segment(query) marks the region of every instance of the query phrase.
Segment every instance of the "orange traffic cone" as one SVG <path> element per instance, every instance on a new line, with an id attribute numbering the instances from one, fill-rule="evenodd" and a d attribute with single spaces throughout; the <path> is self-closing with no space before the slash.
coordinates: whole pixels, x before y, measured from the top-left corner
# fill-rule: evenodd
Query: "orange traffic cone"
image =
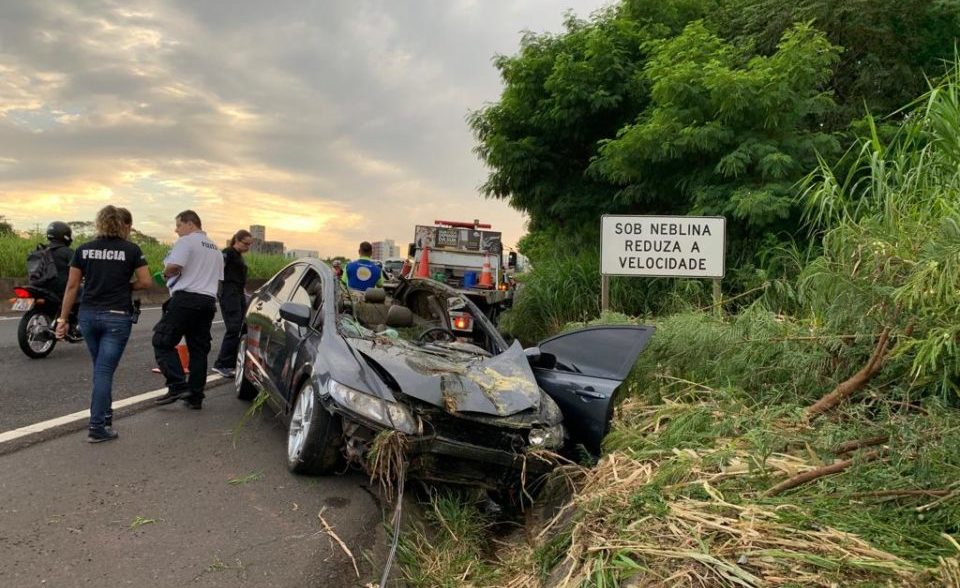
<path id="1" fill-rule="evenodd" d="M 479 288 L 492 288 L 494 287 L 490 262 L 489 259 L 489 254 L 486 254 L 484 260 L 481 272 L 477 286 Z"/>
<path id="2" fill-rule="evenodd" d="M 181 365 L 185 374 L 189 374 L 189 356 L 188 349 L 185 343 L 179 343 L 176 348 Z M 151 369 L 153 373 L 161 374 L 163 372 L 157 367 Z"/>
<path id="3" fill-rule="evenodd" d="M 189 354 L 187 346 L 185 343 L 179 343 L 176 347 L 182 367 L 185 373 L 189 373 Z"/>
<path id="4" fill-rule="evenodd" d="M 415 277 L 430 278 L 429 261 L 429 247 L 424 245 L 420 261 L 417 266 Z"/>

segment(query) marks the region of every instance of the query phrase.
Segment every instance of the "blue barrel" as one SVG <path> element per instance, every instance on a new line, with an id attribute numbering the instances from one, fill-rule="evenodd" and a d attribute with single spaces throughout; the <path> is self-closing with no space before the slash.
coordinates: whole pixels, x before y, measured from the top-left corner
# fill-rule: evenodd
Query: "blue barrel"
<path id="1" fill-rule="evenodd" d="M 477 282 L 478 276 L 477 272 L 473 271 L 469 271 L 464 273 L 463 280 L 463 288 L 472 288 L 476 286 Z"/>

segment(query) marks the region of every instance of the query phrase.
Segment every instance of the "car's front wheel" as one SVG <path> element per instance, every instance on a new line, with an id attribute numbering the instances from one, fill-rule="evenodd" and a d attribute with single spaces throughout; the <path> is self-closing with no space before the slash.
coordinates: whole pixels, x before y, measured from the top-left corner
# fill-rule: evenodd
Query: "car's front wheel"
<path id="1" fill-rule="evenodd" d="M 318 401 L 313 384 L 309 381 L 300 388 L 291 417 L 288 430 L 287 460 L 290 471 L 301 474 L 331 474 L 339 463 L 341 455 L 342 431 L 339 417 L 328 412 Z"/>

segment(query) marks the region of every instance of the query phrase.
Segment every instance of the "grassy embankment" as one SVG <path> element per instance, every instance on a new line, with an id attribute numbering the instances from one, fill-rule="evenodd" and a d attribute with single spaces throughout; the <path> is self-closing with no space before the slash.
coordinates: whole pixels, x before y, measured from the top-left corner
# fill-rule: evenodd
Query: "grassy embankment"
<path id="1" fill-rule="evenodd" d="M 0 237 L 0 277 L 23 278 L 26 274 L 26 258 L 28 254 L 38 243 L 46 242 L 42 239 L 31 239 L 8 235 Z M 251 253 L 244 256 L 249 269 L 249 279 L 265 279 L 270 277 L 290 261 L 280 255 L 267 255 Z M 149 264 L 151 272 L 161 270 L 163 260 L 169 250 L 170 246 L 166 244 L 140 243 Z M 74 241 L 74 247 L 84 242 L 83 238 Z"/>
<path id="2" fill-rule="evenodd" d="M 960 146 L 960 92 L 954 82 L 932 92 L 894 139 L 884 144 L 874 133 L 850 152 L 849 176 L 838 177 L 826 166 L 811 175 L 803 193 L 811 229 L 822 235 L 823 252 L 803 265 L 797 277 L 774 283 L 763 296 L 733 315 L 692 308 L 649 319 L 659 330 L 626 384 L 629 394 L 617 413 L 601 459 L 595 467 L 564 466 L 546 494 L 553 507 L 537 506 L 525 526 L 505 539 L 492 534 L 493 522 L 475 502 L 454 494 L 440 495 L 427 510 L 431 525 L 402 537 L 401 570 L 413 586 L 960 586 L 960 353 Z M 526 293 L 552 290 L 536 283 L 587 284 L 575 273 L 538 266 Z M 551 317 L 571 316 L 560 295 L 546 299 L 544 315 L 528 322 L 527 339 L 536 339 Z M 575 301 L 573 312 L 591 316 L 595 296 Z M 631 322 L 629 316 L 608 314 L 600 322 Z M 514 316 L 513 328 L 523 328 L 523 316 Z"/>

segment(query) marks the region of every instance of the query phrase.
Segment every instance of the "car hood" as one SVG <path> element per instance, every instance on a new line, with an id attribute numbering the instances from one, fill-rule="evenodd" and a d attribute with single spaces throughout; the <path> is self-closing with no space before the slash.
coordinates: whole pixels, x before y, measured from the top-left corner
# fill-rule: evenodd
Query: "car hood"
<path id="1" fill-rule="evenodd" d="M 348 343 L 364 356 L 390 374 L 404 394 L 442 408 L 451 413 L 463 412 L 507 416 L 533 408 L 539 409 L 541 400 L 539 387 L 521 346 L 516 342 L 504 352 L 494 357 L 484 357 L 435 345 L 423 347 L 401 340 L 349 338 Z"/>

